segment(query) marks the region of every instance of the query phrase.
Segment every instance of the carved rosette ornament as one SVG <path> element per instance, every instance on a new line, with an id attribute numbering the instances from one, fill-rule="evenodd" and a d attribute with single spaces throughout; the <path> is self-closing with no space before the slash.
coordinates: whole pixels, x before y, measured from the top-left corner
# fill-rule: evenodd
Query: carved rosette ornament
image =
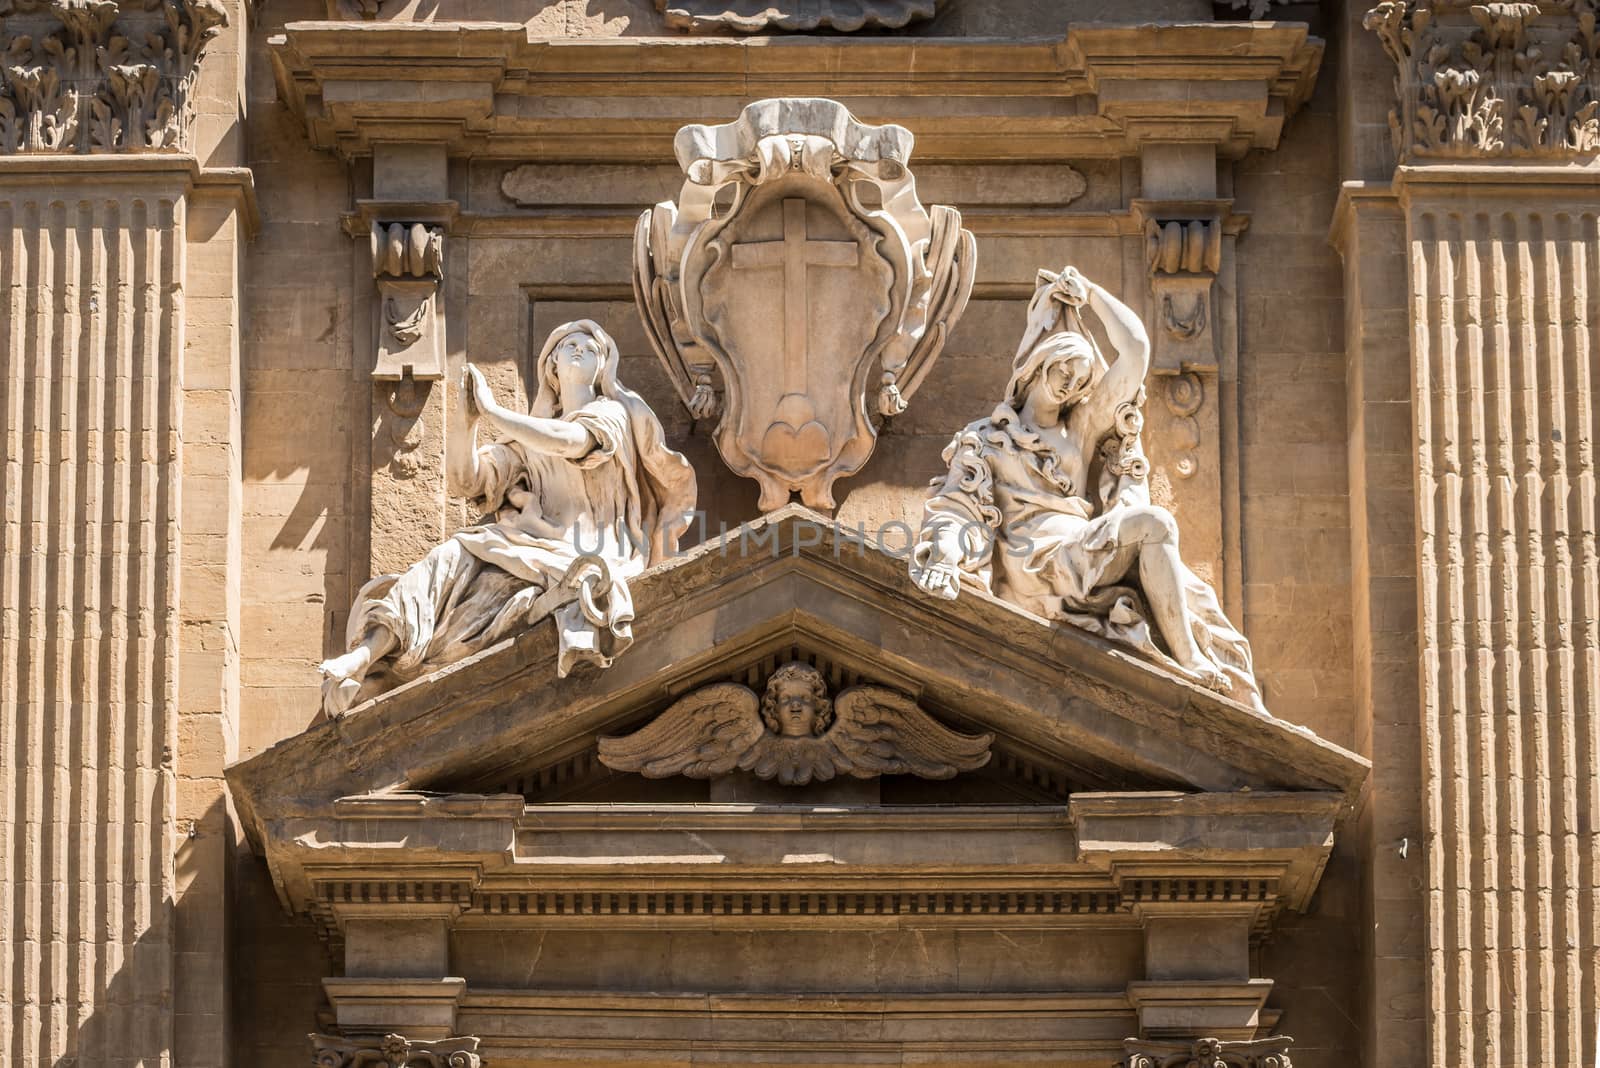
<path id="1" fill-rule="evenodd" d="M 308 1035 L 313 1047 L 312 1068 L 481 1068 L 484 1062 L 477 1052 L 480 1040 L 476 1037 L 457 1037 L 434 1041 L 411 1040 L 401 1035 L 392 1033 L 368 1039 L 348 1039 L 317 1034 Z"/>
<path id="2" fill-rule="evenodd" d="M 1542 3 L 1465 3 L 1460 0 L 1387 0 L 1368 11 L 1364 25 L 1378 34 L 1398 70 L 1395 82 L 1397 105 L 1390 113 L 1391 130 L 1402 163 L 1424 158 L 1571 157 L 1600 152 L 1600 35 L 1596 29 L 1596 0 L 1548 0 Z"/>
<path id="3" fill-rule="evenodd" d="M 761 484 L 761 509 L 778 509 L 797 491 L 811 507 L 833 508 L 832 483 L 859 470 L 872 453 L 878 430 L 875 419 L 903 412 L 964 309 L 974 280 L 975 243 L 954 209 L 920 204 L 908 165 L 913 137 L 903 127 L 862 125 L 841 104 L 825 99 L 774 99 L 749 104 L 735 122 L 719 126 L 689 125 L 676 135 L 676 155 L 687 176 L 677 203 L 664 202 L 642 214 L 636 230 L 634 288 L 647 333 L 693 416 L 706 419 L 720 410 L 713 379 L 720 375 L 724 393 L 714 440 L 732 470 Z"/>
<path id="4" fill-rule="evenodd" d="M 880 685 L 851 686 L 830 700 L 826 681 L 819 669 L 797 660 L 775 670 L 761 695 L 738 683 L 715 683 L 691 692 L 633 735 L 598 739 L 600 762 L 611 769 L 657 778 L 676 776 L 710 780 L 743 769 L 764 780 L 776 779 L 784 785 L 800 785 L 846 775 L 864 779 L 889 774 L 908 774 L 930 779 L 946 779 L 987 764 L 993 735 L 964 735 L 939 724 L 906 695 Z"/>
<path id="5" fill-rule="evenodd" d="M 1124 1042 L 1124 1057 L 1119 1063 L 1119 1068 L 1293 1068 L 1288 1049 L 1294 1040 L 1285 1036 L 1275 1036 L 1264 1039 L 1240 1042 L 1203 1038 L 1188 1042 L 1175 1042 L 1129 1039 Z"/>
<path id="6" fill-rule="evenodd" d="M 27 153 L 98 153 L 190 150 L 194 115 L 193 94 L 201 60 L 209 41 L 228 23 L 225 10 L 213 0 L 0 0 L 0 155 Z"/>

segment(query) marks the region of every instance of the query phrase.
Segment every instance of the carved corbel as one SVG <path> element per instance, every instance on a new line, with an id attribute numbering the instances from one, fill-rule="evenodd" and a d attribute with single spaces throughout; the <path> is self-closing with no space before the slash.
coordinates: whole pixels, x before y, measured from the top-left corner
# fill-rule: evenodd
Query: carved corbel
<path id="1" fill-rule="evenodd" d="M 373 269 L 378 292 L 376 337 L 377 341 L 372 377 L 378 380 L 398 380 L 408 377 L 419 381 L 440 379 L 445 375 L 444 331 L 438 296 L 443 277 L 443 229 L 426 223 L 373 223 L 371 233 Z"/>
<path id="2" fill-rule="evenodd" d="M 1218 368 L 1213 285 L 1221 264 L 1223 213 L 1218 211 L 1198 216 L 1154 208 L 1145 210 L 1147 258 L 1156 328 L 1152 337 L 1152 375 L 1174 375 L 1197 371 L 1213 372 Z"/>
<path id="3" fill-rule="evenodd" d="M 1172 475 L 1191 480 L 1201 469 L 1202 431 L 1200 413 L 1206 399 L 1205 377 L 1214 380 L 1219 366 L 1220 333 L 1214 287 L 1222 262 L 1222 249 L 1228 211 L 1227 201 L 1137 202 L 1134 209 L 1143 217 L 1152 315 L 1152 387 L 1166 407 Z"/>
<path id="4" fill-rule="evenodd" d="M 313 1047 L 312 1068 L 481 1068 L 483 1061 L 477 1051 L 480 1041 L 477 1037 L 464 1036 L 435 1041 L 411 1040 L 400 1034 L 390 1033 L 380 1037 L 352 1039 L 316 1034 L 308 1035 Z"/>
<path id="5" fill-rule="evenodd" d="M 1124 1044 L 1124 1054 L 1118 1068 L 1292 1068 L 1289 1049 L 1294 1040 L 1286 1036 L 1273 1036 L 1265 1039 L 1235 1042 L 1209 1038 L 1201 1038 L 1185 1042 L 1150 1041 L 1129 1038 Z"/>

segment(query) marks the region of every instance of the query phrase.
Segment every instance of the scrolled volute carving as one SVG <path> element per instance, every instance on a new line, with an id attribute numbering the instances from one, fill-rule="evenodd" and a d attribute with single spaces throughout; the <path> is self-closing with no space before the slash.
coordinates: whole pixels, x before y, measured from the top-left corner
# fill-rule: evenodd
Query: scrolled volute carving
<path id="1" fill-rule="evenodd" d="M 1594 0 L 1547 0 L 1541 3 L 1466 3 L 1459 0 L 1387 0 L 1368 11 L 1363 24 L 1377 34 L 1397 67 L 1395 108 L 1390 113 L 1391 130 L 1401 162 L 1430 158 L 1572 157 L 1600 152 L 1600 46 Z"/>
<path id="2" fill-rule="evenodd" d="M 195 84 L 206 45 L 227 25 L 227 14 L 217 0 L 0 0 L 0 154 L 189 151 L 192 147 Z"/>
<path id="3" fill-rule="evenodd" d="M 993 735 L 963 735 L 938 723 L 905 694 L 874 684 L 849 687 L 830 700 L 825 678 L 815 667 L 797 660 L 775 670 L 761 695 L 738 683 L 720 683 L 704 686 L 681 698 L 653 721 L 630 735 L 598 739 L 600 762 L 614 770 L 639 773 L 648 778 L 687 777 L 708 780 L 740 770 L 790 786 L 830 780 L 840 774 L 866 779 L 888 774 L 908 774 L 930 779 L 945 779 L 988 763 Z"/>
<path id="4" fill-rule="evenodd" d="M 1177 1042 L 1128 1039 L 1124 1042 L 1124 1054 L 1118 1068 L 1293 1068 L 1288 1049 L 1294 1040 L 1285 1036 L 1274 1036 L 1264 1039 L 1240 1042 L 1203 1038 L 1187 1042 Z"/>
<path id="5" fill-rule="evenodd" d="M 846 33 L 862 29 L 898 29 L 914 21 L 933 17 L 940 0 L 751 0 L 656 0 L 656 5 L 670 27 L 690 32 L 716 32 L 730 30 L 741 33 L 810 32 L 820 29 Z"/>
<path id="6" fill-rule="evenodd" d="M 389 1034 L 368 1039 L 352 1039 L 316 1034 L 308 1035 L 313 1047 L 312 1068 L 482 1068 L 483 1060 L 477 1051 L 480 1041 L 477 1037 L 464 1036 L 432 1041 L 411 1040 L 400 1034 Z"/>

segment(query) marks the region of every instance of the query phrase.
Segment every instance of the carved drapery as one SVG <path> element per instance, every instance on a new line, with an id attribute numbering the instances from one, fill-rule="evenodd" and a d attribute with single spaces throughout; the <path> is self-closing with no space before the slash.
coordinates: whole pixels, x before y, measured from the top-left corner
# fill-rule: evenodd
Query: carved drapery
<path id="1" fill-rule="evenodd" d="M 1569 157 L 1600 152 L 1600 44 L 1594 0 L 1548 0 L 1542 3 L 1465 3 L 1460 0 L 1387 0 L 1368 11 L 1364 25 L 1378 34 L 1398 70 L 1395 85 L 1397 102 L 1389 117 L 1396 148 L 1403 163 L 1422 158 Z"/>
<path id="2" fill-rule="evenodd" d="M 228 23 L 224 9 L 214 0 L 0 0 L 0 154 L 183 151 L 190 149 L 194 114 L 193 95 L 200 62 L 208 43 Z"/>

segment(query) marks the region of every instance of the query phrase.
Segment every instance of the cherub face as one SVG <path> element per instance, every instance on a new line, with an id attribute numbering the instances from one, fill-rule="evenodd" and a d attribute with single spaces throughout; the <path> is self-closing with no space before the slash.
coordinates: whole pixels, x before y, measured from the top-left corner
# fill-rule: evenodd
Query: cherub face
<path id="1" fill-rule="evenodd" d="M 817 713 L 813 688 L 802 679 L 779 679 L 773 685 L 773 709 L 777 717 L 779 733 L 786 737 L 812 737 L 816 723 Z"/>

